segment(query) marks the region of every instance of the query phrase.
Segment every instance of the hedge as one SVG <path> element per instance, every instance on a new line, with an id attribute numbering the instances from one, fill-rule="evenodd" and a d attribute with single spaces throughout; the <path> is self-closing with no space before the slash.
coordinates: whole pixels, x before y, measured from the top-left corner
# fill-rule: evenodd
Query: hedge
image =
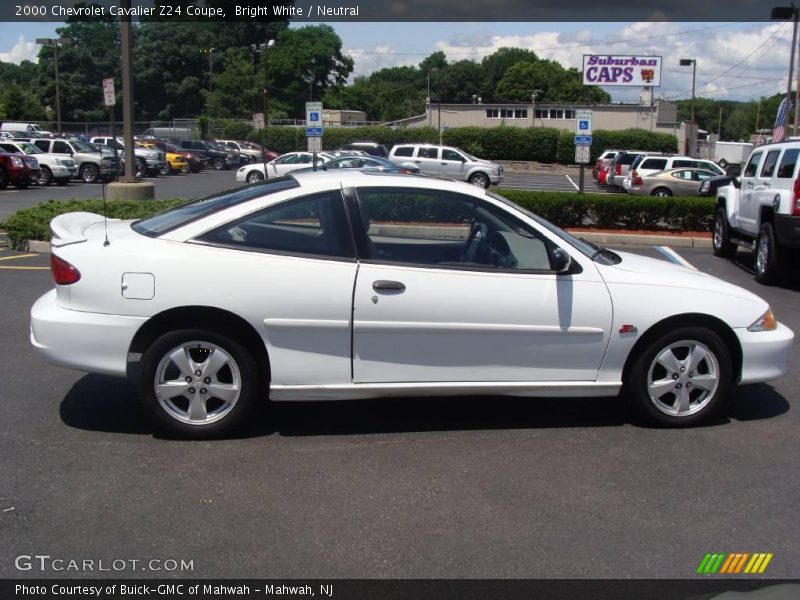
<path id="1" fill-rule="evenodd" d="M 443 132 L 442 139 L 444 144 L 458 147 L 483 159 L 500 160 L 534 161 L 548 163 L 574 164 L 574 133 L 554 128 L 501 126 L 491 128 L 475 127 L 452 128 Z M 371 141 L 384 144 L 389 148 L 398 143 L 438 143 L 439 137 L 435 128 L 392 128 L 380 126 L 363 127 L 325 127 L 322 143 L 323 150 L 331 150 L 353 141 Z M 621 131 L 594 131 L 590 157 L 592 163 L 604 149 L 632 149 L 663 152 L 677 152 L 677 138 L 671 134 L 657 133 L 639 129 L 630 129 Z M 282 126 L 271 126 L 267 133 L 267 145 L 269 149 L 282 153 L 308 148 L 304 127 Z M 246 137 L 252 141 L 261 142 L 261 131 L 253 129 Z"/>
<path id="2" fill-rule="evenodd" d="M 563 228 L 576 227 L 594 227 L 608 229 L 667 231 L 710 231 L 715 208 L 713 199 L 692 197 L 644 197 L 613 194 L 580 194 L 572 192 L 497 190 L 501 195 Z M 0 225 L 13 243 L 28 240 L 50 240 L 49 222 L 57 215 L 68 212 L 81 211 L 103 214 L 103 203 L 101 199 L 73 200 L 58 202 L 53 200 L 16 212 Z M 111 218 L 131 219 L 144 217 L 186 202 L 178 198 L 158 201 L 107 201 L 107 215 Z"/>

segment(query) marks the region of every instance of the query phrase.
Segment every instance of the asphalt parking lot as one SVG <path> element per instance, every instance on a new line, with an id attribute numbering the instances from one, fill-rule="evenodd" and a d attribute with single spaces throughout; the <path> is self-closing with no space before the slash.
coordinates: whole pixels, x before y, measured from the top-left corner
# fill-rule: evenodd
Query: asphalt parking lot
<path id="1" fill-rule="evenodd" d="M 789 375 L 774 383 L 736 389 L 728 417 L 713 425 L 689 430 L 654 430 L 632 422 L 622 404 L 612 399 L 429 398 L 273 405 L 236 438 L 207 442 L 179 442 L 155 435 L 125 381 L 52 367 L 39 358 L 28 342 L 28 310 L 37 297 L 51 287 L 46 255 L 30 256 L 1 247 L 0 252 L 0 345 L 4 350 L 0 376 L 0 578 L 92 577 L 92 573 L 17 571 L 13 559 L 22 554 L 44 554 L 65 559 L 193 560 L 191 571 L 154 572 L 129 569 L 113 575 L 135 577 L 400 578 L 691 578 L 707 552 L 774 552 L 764 578 L 795 576 L 800 559 L 800 520 L 796 519 L 800 486 L 800 455 L 797 448 L 800 355 L 791 356 Z M 766 288 L 754 282 L 745 253 L 737 263 L 713 258 L 707 249 L 681 248 L 677 252 L 697 268 L 731 281 L 766 297 L 782 321 L 800 333 L 799 285 Z M 661 256 L 654 248 L 636 248 L 645 255 Z"/>

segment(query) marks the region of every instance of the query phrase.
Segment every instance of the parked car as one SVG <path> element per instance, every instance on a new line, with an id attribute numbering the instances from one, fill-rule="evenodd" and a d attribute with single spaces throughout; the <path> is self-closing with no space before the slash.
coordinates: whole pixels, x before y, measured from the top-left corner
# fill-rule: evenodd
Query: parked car
<path id="1" fill-rule="evenodd" d="M 263 160 L 264 155 L 262 149 L 258 146 L 250 142 L 231 140 L 217 140 L 217 143 L 225 146 L 230 149 L 237 151 L 240 155 L 246 159 L 246 162 L 255 162 Z"/>
<path id="2" fill-rule="evenodd" d="M 458 148 L 447 146 L 441 146 L 430 144 L 400 144 L 393 147 L 389 155 L 391 161 L 399 164 L 408 162 L 412 162 L 419 166 L 421 174 L 468 182 L 479 187 L 487 188 L 491 185 L 499 185 L 503 179 L 503 167 L 499 164 L 477 158 Z"/>
<path id="3" fill-rule="evenodd" d="M 605 180 L 606 185 L 622 188 L 625 177 L 629 173 L 630 166 L 637 157 L 644 152 L 638 151 L 621 151 L 610 161 Z"/>
<path id="4" fill-rule="evenodd" d="M 708 178 L 703 180 L 700 185 L 698 191 L 698 196 L 708 196 L 716 198 L 718 190 L 723 187 L 728 185 L 735 177 L 727 174 L 725 175 L 720 175 Z"/>
<path id="5" fill-rule="evenodd" d="M 176 145 L 180 148 L 206 157 L 208 165 L 212 167 L 216 170 L 230 169 L 237 164 L 238 159 L 233 159 L 228 152 L 216 149 L 210 146 L 207 142 L 198 140 L 181 140 Z"/>
<path id="6" fill-rule="evenodd" d="M 74 160 L 78 168 L 78 177 L 86 183 L 92 183 L 101 179 L 108 180 L 116 177 L 119 169 L 119 162 L 111 155 L 104 154 L 86 143 L 76 140 L 35 138 L 30 141 L 45 152 L 70 157 Z"/>
<path id="7" fill-rule="evenodd" d="M 137 178 L 146 176 L 155 177 L 161 174 L 168 174 L 168 164 L 166 154 L 158 149 L 150 147 L 140 142 L 136 141 L 134 145 L 135 165 Z M 118 158 L 124 165 L 124 145 L 121 139 L 104 136 L 92 137 L 90 142 L 94 144 L 99 144 L 107 146 L 113 150 L 116 150 Z"/>
<path id="8" fill-rule="evenodd" d="M 712 161 L 697 159 L 686 156 L 681 156 L 666 154 L 643 153 L 636 157 L 623 181 L 623 187 L 627 192 L 630 188 L 632 178 L 638 176 L 647 176 L 661 171 L 665 171 L 678 168 L 697 168 L 712 172 L 716 175 L 723 175 L 724 171 Z"/>
<path id="9" fill-rule="evenodd" d="M 17 153 L 0 152 L 0 189 L 5 189 L 10 184 L 20 189 L 25 189 L 34 181 L 39 177 L 39 169 L 36 159 Z"/>
<path id="10" fill-rule="evenodd" d="M 635 195 L 666 197 L 671 196 L 696 196 L 701 182 L 718 174 L 707 169 L 689 168 L 679 168 L 654 173 L 649 175 L 636 175 L 632 177 L 629 193 Z"/>
<path id="11" fill-rule="evenodd" d="M 301 168 L 312 166 L 313 154 L 305 151 L 300 151 L 296 152 L 289 152 L 267 163 L 255 163 L 239 168 L 234 179 L 238 182 L 256 183 L 265 179 L 265 167 L 266 169 L 267 178 L 279 177 Z M 326 153 L 317 153 L 317 164 L 319 167 L 335 157 Z"/>
<path id="12" fill-rule="evenodd" d="M 168 150 L 166 144 L 162 142 L 150 141 L 140 141 L 138 145 L 148 149 L 161 151 L 165 156 L 165 163 L 160 169 L 159 174 L 164 175 L 170 175 L 176 173 L 189 173 L 191 169 L 189 161 L 183 152 L 173 152 Z"/>
<path id="13" fill-rule="evenodd" d="M 800 156 L 800 140 L 770 144 L 756 147 L 750 155 L 740 178 L 734 178 L 728 185 L 718 189 L 716 201 L 717 207 L 712 242 L 713 251 L 716 256 L 728 258 L 733 257 L 740 246 L 754 251 L 756 280 L 765 284 L 771 284 L 780 280 L 788 267 L 796 265 L 800 244 Z"/>
<path id="14" fill-rule="evenodd" d="M 389 158 L 389 149 L 384 145 L 379 143 L 366 141 L 364 142 L 355 142 L 344 144 L 338 150 L 355 150 L 362 151 L 372 156 L 376 156 L 385 158 Z"/>
<path id="15" fill-rule="evenodd" d="M 375 156 L 366 155 L 364 156 L 343 156 L 334 158 L 320 166 L 318 170 L 325 171 L 329 171 L 337 169 L 359 169 L 367 171 L 372 171 L 403 174 L 419 174 L 420 170 L 418 166 L 412 163 L 395 164 L 387 159 Z M 306 167 L 293 172 L 304 172 L 313 170 L 313 167 Z"/>
<path id="16" fill-rule="evenodd" d="M 185 150 L 176 146 L 170 142 L 157 141 L 156 144 L 166 152 L 182 155 L 188 162 L 189 172 L 196 173 L 202 170 L 206 165 L 208 160 L 207 156 L 199 154 L 189 150 Z"/>
<path id="17" fill-rule="evenodd" d="M 70 179 L 77 176 L 77 167 L 75 161 L 71 158 L 46 153 L 30 142 L 0 141 L 0 151 L 5 152 L 22 154 L 32 156 L 37 160 L 39 167 L 39 175 L 36 181 L 39 185 L 48 185 L 54 181 L 59 185 L 67 185 Z"/>
<path id="18" fill-rule="evenodd" d="M 599 156 L 596 160 L 592 170 L 592 175 L 596 181 L 598 180 L 600 171 L 607 167 L 608 165 L 620 150 L 614 149 L 604 150 Z"/>
<path id="19" fill-rule="evenodd" d="M 199 438 L 221 435 L 244 423 L 257 405 L 268 400 L 303 400 L 479 394 L 522 396 L 616 396 L 622 391 L 643 417 L 660 426 L 692 426 L 706 421 L 723 410 L 733 385 L 773 380 L 786 373 L 794 333 L 777 321 L 767 302 L 746 290 L 698 271 L 657 259 L 603 249 L 579 240 L 504 198 L 476 186 L 431 178 L 338 169 L 334 172 L 294 174 L 215 195 L 136 221 L 109 220 L 87 212 L 62 214 L 52 221 L 51 270 L 56 287 L 39 298 L 31 309 L 31 344 L 52 363 L 79 370 L 135 379 L 139 398 L 158 427 L 172 434 Z M 215 278 L 198 296 L 197 264 Z"/>
<path id="20" fill-rule="evenodd" d="M 4 121 L 0 126 L 0 131 L 7 132 L 13 132 L 18 133 L 24 136 L 35 137 L 52 137 L 52 132 L 41 129 L 38 124 L 30 122 L 16 122 Z"/>

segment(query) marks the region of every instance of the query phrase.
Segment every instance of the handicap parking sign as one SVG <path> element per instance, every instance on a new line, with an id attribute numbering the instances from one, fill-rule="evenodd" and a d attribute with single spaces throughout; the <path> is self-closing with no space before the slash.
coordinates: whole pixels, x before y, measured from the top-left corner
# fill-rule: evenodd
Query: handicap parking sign
<path id="1" fill-rule="evenodd" d="M 588 130 L 589 128 L 589 121 L 587 120 L 580 120 L 579 123 L 579 129 L 582 130 Z"/>
<path id="2" fill-rule="evenodd" d="M 310 112 L 309 116 L 309 120 L 312 121 L 317 122 L 320 120 L 318 112 Z"/>

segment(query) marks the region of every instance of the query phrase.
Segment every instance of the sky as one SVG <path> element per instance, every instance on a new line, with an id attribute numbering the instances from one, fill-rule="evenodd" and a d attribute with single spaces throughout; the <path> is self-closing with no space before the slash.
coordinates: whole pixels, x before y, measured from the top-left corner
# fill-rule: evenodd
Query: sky
<path id="1" fill-rule="evenodd" d="M 535 51 L 538 56 L 560 62 L 563 66 L 581 68 L 583 54 L 650 54 L 663 56 L 662 86 L 654 91 L 655 98 L 673 99 L 691 97 L 692 68 L 678 65 L 680 58 L 695 58 L 697 62 L 696 97 L 744 101 L 786 92 L 792 31 L 791 22 L 735 23 L 686 23 L 649 21 L 630 23 L 617 22 L 595 23 L 502 23 L 496 22 L 396 23 L 340 22 L 329 23 L 343 40 L 343 50 L 354 59 L 355 69 L 351 78 L 385 67 L 404 65 L 416 65 L 432 52 L 443 50 L 451 62 L 464 59 L 479 60 L 504 46 L 520 47 Z M 37 50 L 36 37 L 53 37 L 58 23 L 4 23 L 0 24 L 0 61 L 18 63 L 25 58 L 35 60 Z M 637 102 L 642 88 L 605 87 L 614 102 Z"/>

